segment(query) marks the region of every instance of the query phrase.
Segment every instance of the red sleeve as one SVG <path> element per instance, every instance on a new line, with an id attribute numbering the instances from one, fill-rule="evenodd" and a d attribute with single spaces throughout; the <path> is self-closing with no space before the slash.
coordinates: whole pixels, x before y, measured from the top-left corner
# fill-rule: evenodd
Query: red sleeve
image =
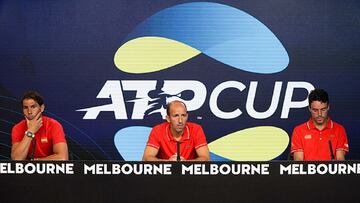
<path id="1" fill-rule="evenodd" d="M 336 150 L 340 149 L 345 151 L 346 152 L 350 151 L 349 150 L 348 141 L 346 133 L 344 127 L 341 126 L 340 130 L 339 131 L 339 141 L 337 143 Z"/>
<path id="2" fill-rule="evenodd" d="M 25 129 L 22 129 L 21 127 L 21 123 L 20 123 L 16 125 L 12 128 L 12 144 L 19 142 L 22 140 L 25 134 Z"/>
<path id="3" fill-rule="evenodd" d="M 64 142 L 66 143 L 65 134 L 62 126 L 61 125 L 61 124 L 54 120 L 53 127 L 52 125 L 51 133 L 53 140 L 53 144 L 55 144 L 59 143 Z"/>
<path id="4" fill-rule="evenodd" d="M 200 147 L 208 145 L 207 144 L 206 137 L 203 130 L 201 126 L 197 126 L 197 128 L 195 128 L 194 136 L 195 148 L 196 149 L 200 148 Z"/>
<path id="5" fill-rule="evenodd" d="M 160 147 L 160 143 L 158 139 L 157 138 L 157 134 L 158 134 L 155 126 L 151 131 L 148 139 L 147 146 L 153 147 L 157 149 L 161 148 Z"/>
<path id="6" fill-rule="evenodd" d="M 291 149 L 290 153 L 293 153 L 299 151 L 303 151 L 303 147 L 301 139 L 301 134 L 300 136 L 299 129 L 297 128 L 295 128 L 292 135 L 291 144 Z"/>

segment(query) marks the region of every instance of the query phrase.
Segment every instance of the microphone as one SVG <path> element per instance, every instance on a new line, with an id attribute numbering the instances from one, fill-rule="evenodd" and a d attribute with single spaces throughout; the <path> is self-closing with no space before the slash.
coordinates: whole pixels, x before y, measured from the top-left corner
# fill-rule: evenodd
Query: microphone
<path id="1" fill-rule="evenodd" d="M 36 146 L 36 138 L 33 138 L 33 146 L 30 159 L 31 160 L 33 161 L 34 159 L 35 150 Z"/>
<path id="2" fill-rule="evenodd" d="M 329 145 L 330 152 L 331 160 L 335 160 L 333 150 L 331 141 L 330 140 L 328 141 Z"/>
<path id="3" fill-rule="evenodd" d="M 181 161 L 180 156 L 180 143 L 181 142 L 177 141 L 177 161 Z"/>

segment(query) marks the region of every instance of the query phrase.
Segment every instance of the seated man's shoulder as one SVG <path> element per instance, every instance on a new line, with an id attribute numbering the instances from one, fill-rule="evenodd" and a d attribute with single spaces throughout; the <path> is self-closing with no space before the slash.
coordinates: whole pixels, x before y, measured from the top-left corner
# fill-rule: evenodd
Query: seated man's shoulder
<path id="1" fill-rule="evenodd" d="M 26 125 L 26 121 L 25 120 L 21 120 L 21 121 L 14 125 L 13 128 L 13 129 L 24 128 Z"/>
<path id="2" fill-rule="evenodd" d="M 46 123 L 47 121 L 50 125 L 57 126 L 61 126 L 62 127 L 61 123 L 54 119 L 46 116 L 43 116 L 43 119 Z"/>
<path id="3" fill-rule="evenodd" d="M 159 124 L 158 124 L 153 127 L 154 130 L 158 130 L 165 129 L 168 124 L 169 126 L 168 122 L 163 122 Z"/>
<path id="4" fill-rule="evenodd" d="M 187 126 L 191 129 L 202 129 L 201 125 L 196 123 L 191 122 L 187 122 Z"/>
<path id="5" fill-rule="evenodd" d="M 344 126 L 334 121 L 332 121 L 333 125 L 334 128 L 343 129 L 345 129 Z"/>
<path id="6" fill-rule="evenodd" d="M 295 129 L 303 129 L 308 128 L 308 121 L 307 121 L 305 122 L 304 122 L 295 126 Z"/>

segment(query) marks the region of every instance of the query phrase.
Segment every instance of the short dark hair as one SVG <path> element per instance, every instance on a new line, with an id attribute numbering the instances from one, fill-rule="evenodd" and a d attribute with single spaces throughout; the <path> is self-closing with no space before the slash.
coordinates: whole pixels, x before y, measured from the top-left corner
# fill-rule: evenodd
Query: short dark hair
<path id="1" fill-rule="evenodd" d="M 36 101 L 40 106 L 44 104 L 44 101 L 43 96 L 41 96 L 38 92 L 34 91 L 27 91 L 23 96 L 21 100 L 21 104 L 23 107 L 23 101 L 26 99 L 32 99 Z"/>
<path id="2" fill-rule="evenodd" d="M 166 107 L 166 111 L 168 116 L 170 116 L 170 108 L 171 104 L 176 103 L 174 102 L 179 102 L 183 104 L 185 107 L 187 111 L 187 107 L 185 103 L 179 100 L 175 100 L 170 102 L 169 102 Z"/>
<path id="3" fill-rule="evenodd" d="M 309 100 L 309 107 L 313 101 L 319 101 L 323 103 L 328 103 L 329 105 L 329 99 L 328 94 L 325 90 L 321 89 L 315 89 L 311 91 L 309 95 L 308 102 Z"/>

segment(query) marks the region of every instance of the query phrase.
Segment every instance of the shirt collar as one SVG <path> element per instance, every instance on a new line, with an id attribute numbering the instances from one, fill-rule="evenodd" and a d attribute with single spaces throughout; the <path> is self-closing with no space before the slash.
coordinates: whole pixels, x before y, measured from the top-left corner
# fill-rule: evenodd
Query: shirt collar
<path id="1" fill-rule="evenodd" d="M 180 142 L 182 142 L 186 140 L 189 140 L 190 139 L 190 135 L 188 126 L 186 123 L 184 131 L 180 140 Z M 171 124 L 167 123 L 166 129 L 166 133 L 165 131 L 168 141 L 172 140 L 175 141 L 176 141 L 173 137 L 170 129 L 170 125 Z"/>

